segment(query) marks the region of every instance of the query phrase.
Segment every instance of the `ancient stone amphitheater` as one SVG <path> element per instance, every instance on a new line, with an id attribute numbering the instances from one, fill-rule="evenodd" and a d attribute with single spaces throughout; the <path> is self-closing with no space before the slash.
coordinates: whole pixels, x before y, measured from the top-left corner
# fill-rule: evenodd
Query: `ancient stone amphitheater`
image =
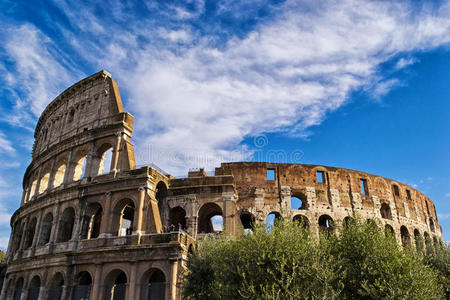
<path id="1" fill-rule="evenodd" d="M 356 214 L 361 218 L 378 220 L 381 225 L 393 232 L 398 241 L 414 247 L 420 236 L 433 243 L 440 242 L 442 233 L 436 217 L 435 207 L 432 201 L 419 191 L 397 181 L 357 171 L 326 166 L 254 162 L 224 163 L 216 169 L 214 176 L 207 176 L 202 169 L 190 172 L 186 178 L 175 178 L 154 167 L 136 167 L 132 142 L 133 116 L 124 111 L 117 84 L 106 71 L 101 71 L 71 86 L 48 105 L 37 123 L 31 162 L 24 175 L 21 205 L 11 218 L 12 232 L 8 248 L 1 299 L 181 299 L 181 277 L 189 253 L 197 240 L 206 234 L 220 230 L 213 220 L 222 218 L 223 228 L 235 236 L 252 229 L 253 224 L 264 222 L 268 215 L 303 221 L 316 233 L 321 227 L 338 231 L 345 219 Z"/>

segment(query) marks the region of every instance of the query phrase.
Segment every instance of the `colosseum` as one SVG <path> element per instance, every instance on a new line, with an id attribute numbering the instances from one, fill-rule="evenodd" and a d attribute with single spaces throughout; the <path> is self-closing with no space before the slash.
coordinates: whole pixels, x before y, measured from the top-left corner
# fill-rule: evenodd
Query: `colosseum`
<path id="1" fill-rule="evenodd" d="M 263 223 L 271 213 L 277 218 L 301 220 L 315 233 L 322 227 L 331 230 L 339 230 L 346 218 L 356 215 L 365 219 L 375 219 L 395 236 L 398 242 L 413 247 L 420 241 L 433 244 L 441 242 L 442 230 L 438 224 L 434 203 L 422 193 L 400 182 L 358 171 L 326 166 L 256 162 L 222 163 L 213 176 L 208 176 L 203 169 L 191 171 L 183 178 L 175 178 L 154 166 L 136 167 L 132 138 L 133 116 L 124 111 L 117 84 L 106 71 L 101 71 L 71 86 L 50 103 L 39 118 L 35 131 L 32 160 L 23 177 L 23 195 L 20 206 L 11 218 L 11 236 L 8 248 L 0 299 L 181 299 L 182 275 L 190 252 L 198 240 L 209 234 L 222 230 L 237 236 L 252 228 L 253 224 Z M 223 227 L 218 227 L 214 220 L 221 218 Z"/>

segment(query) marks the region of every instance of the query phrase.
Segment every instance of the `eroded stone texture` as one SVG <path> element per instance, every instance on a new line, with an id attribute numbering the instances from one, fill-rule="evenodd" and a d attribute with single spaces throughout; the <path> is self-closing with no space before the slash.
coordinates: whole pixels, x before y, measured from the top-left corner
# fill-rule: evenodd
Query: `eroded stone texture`
<path id="1" fill-rule="evenodd" d="M 425 195 L 406 185 L 393 180 L 357 171 L 324 166 L 257 162 L 224 163 L 216 169 L 214 176 L 208 176 L 204 170 L 190 171 L 186 178 L 175 178 L 152 167 L 136 168 L 132 143 L 133 117 L 124 111 L 116 83 L 107 72 L 102 71 L 77 83 L 62 93 L 45 109 L 36 126 L 33 159 L 24 176 L 22 204 L 11 218 L 12 232 L 7 254 L 7 264 L 1 299 L 25 299 L 39 295 L 40 299 L 87 299 L 110 299 L 113 292 L 115 299 L 148 299 L 149 292 L 153 299 L 180 299 L 180 277 L 185 267 L 188 252 L 195 246 L 195 241 L 220 229 L 237 236 L 251 229 L 254 224 L 263 223 L 268 215 L 302 221 L 316 234 L 322 225 L 330 230 L 339 230 L 346 218 L 357 216 L 364 219 L 375 219 L 379 224 L 393 230 L 398 240 L 414 245 L 414 237 L 427 236 L 435 242 L 440 242 L 442 233 L 436 217 L 435 206 Z M 292 207 L 291 197 L 298 198 L 302 206 Z M 215 223 L 214 216 L 222 216 L 222 229 Z M 275 174 L 273 180 L 267 179 L 267 169 Z"/>

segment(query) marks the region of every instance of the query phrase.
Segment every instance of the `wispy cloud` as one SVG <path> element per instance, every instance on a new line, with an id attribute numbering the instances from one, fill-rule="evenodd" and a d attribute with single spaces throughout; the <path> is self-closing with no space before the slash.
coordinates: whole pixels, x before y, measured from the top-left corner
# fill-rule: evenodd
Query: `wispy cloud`
<path id="1" fill-rule="evenodd" d="M 12 146 L 12 142 L 8 139 L 4 133 L 0 131 L 0 153 L 3 152 L 5 152 L 9 154 L 14 154 L 16 151 L 14 147 Z"/>
<path id="2" fill-rule="evenodd" d="M 414 57 L 407 58 L 401 57 L 397 62 L 395 68 L 399 70 L 400 69 L 402 69 L 417 62 L 417 59 L 413 58 Z"/>
<path id="3" fill-rule="evenodd" d="M 450 2 L 430 10 L 426 4 L 420 7 L 404 1 L 390 1 L 378 2 L 345 0 L 320 3 L 305 1 L 288 1 L 275 9 L 272 17 L 255 25 L 245 34 L 227 35 L 227 39 L 221 40 L 202 27 L 193 24 L 204 17 L 205 7 L 203 1 L 197 1 L 190 6 L 175 5 L 164 7 L 166 24 L 155 23 L 155 18 L 143 19 L 137 18 L 135 23 L 119 24 L 118 16 L 132 18 L 124 4 L 116 3 L 110 19 L 95 15 L 94 10 L 79 3 L 74 10 L 64 0 L 57 3 L 76 30 L 60 29 L 65 43 L 77 55 L 92 66 L 108 69 L 119 82 L 121 88 L 127 96 L 127 107 L 136 117 L 136 136 L 139 164 L 152 160 L 175 174 L 185 170 L 187 166 L 203 166 L 210 168 L 224 160 L 243 159 L 251 155 L 251 149 L 240 145 L 245 138 L 264 132 L 280 131 L 295 135 L 304 135 L 309 127 L 320 124 L 328 113 L 337 109 L 347 102 L 352 91 L 362 88 L 376 98 L 382 97 L 401 82 L 396 78 L 387 78 L 380 68 L 381 64 L 399 57 L 409 57 L 417 51 L 426 51 L 450 42 Z M 7 48 L 19 75 L 10 85 L 15 87 L 18 82 L 26 82 L 24 89 L 28 96 L 33 89 L 39 91 L 37 99 L 24 98 L 37 114 L 59 91 L 81 73 L 64 55 L 54 50 L 54 42 L 29 24 L 10 30 Z M 233 20 L 245 17 L 242 9 L 227 9 L 226 5 L 215 12 L 230 15 Z M 397 62 L 397 68 L 413 63 L 411 59 L 401 58 Z M 149 10 L 158 9 L 160 4 L 149 3 Z M 115 34 L 105 34 L 104 28 L 112 28 Z M 155 161 L 155 152 L 169 154 L 159 156 Z M 42 73 L 44 64 L 49 70 Z"/>
<path id="4" fill-rule="evenodd" d="M 450 192 L 448 193 L 447 194 L 446 192 L 445 197 L 450 197 Z"/>
<path id="5" fill-rule="evenodd" d="M 446 220 L 450 218 L 450 213 L 446 213 L 442 214 L 438 213 L 438 216 L 439 220 Z"/>

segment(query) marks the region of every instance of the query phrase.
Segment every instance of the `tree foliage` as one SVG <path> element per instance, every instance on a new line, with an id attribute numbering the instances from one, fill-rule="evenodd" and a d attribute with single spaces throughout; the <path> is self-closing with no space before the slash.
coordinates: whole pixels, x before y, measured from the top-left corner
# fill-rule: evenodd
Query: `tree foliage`
<path id="1" fill-rule="evenodd" d="M 345 225 L 342 231 L 337 235 L 325 231 L 317 236 L 297 222 L 279 221 L 268 232 L 264 226 L 256 226 L 252 234 L 244 235 L 238 240 L 225 235 L 217 238 L 207 238 L 199 244 L 198 249 L 190 256 L 184 286 L 184 296 L 188 299 L 444 299 L 443 288 L 439 281 L 443 282 L 433 264 L 442 265 L 442 261 L 428 260 L 422 255 L 410 249 L 402 249 L 392 237 L 387 235 L 372 222 L 368 223 L 351 222 Z"/>

